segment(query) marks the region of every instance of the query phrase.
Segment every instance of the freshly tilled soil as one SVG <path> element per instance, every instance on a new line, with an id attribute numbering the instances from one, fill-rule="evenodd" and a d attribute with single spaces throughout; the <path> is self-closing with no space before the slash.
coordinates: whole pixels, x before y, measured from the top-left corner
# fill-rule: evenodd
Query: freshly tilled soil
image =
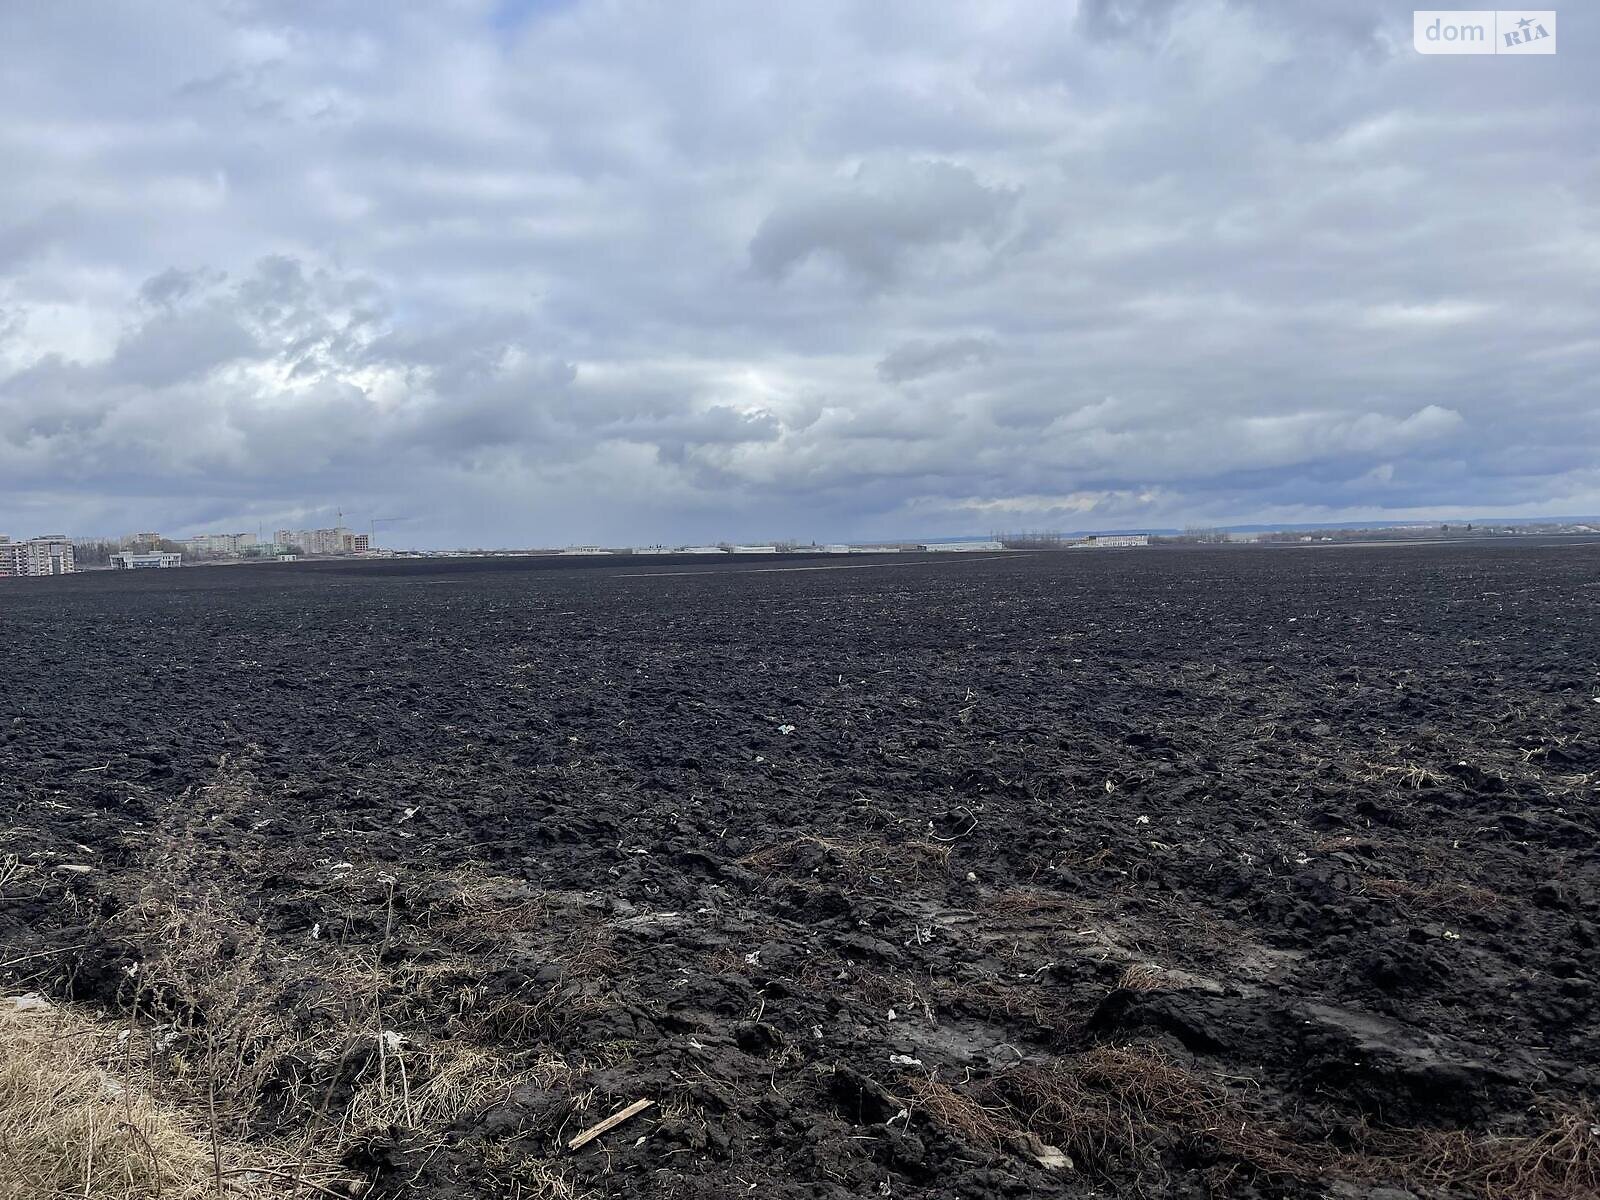
<path id="1" fill-rule="evenodd" d="M 0 585 L 0 952 L 7 992 L 34 991 L 130 1025 L 176 1081 L 212 1072 L 230 1135 L 305 1139 L 380 1196 L 1093 1196 L 1582 1196 L 1600 1177 L 1592 1098 L 1600 1081 L 1600 546 L 1141 551 L 733 563 L 478 561 L 217 568 Z M 572 1153 L 572 1136 L 640 1097 L 654 1105 Z"/>

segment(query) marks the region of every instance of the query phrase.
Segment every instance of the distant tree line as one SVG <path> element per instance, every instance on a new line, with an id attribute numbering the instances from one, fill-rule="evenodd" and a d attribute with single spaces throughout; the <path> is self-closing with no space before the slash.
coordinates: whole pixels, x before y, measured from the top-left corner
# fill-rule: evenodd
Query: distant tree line
<path id="1" fill-rule="evenodd" d="M 1029 550 L 1042 550 L 1061 549 L 1069 542 L 1059 531 L 1023 531 L 1021 532 L 991 532 L 989 540 L 1000 542 L 1006 549 Z"/>

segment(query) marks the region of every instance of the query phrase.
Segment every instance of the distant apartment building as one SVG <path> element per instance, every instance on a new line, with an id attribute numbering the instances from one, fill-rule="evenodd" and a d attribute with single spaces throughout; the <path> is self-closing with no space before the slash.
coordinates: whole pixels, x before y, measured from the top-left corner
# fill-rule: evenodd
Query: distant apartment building
<path id="1" fill-rule="evenodd" d="M 1110 548 L 1147 546 L 1149 542 L 1148 534 L 1126 534 L 1124 535 L 1091 535 L 1073 546 L 1074 549 L 1083 548 Z"/>
<path id="2" fill-rule="evenodd" d="M 291 546 L 308 555 L 364 554 L 370 550 L 370 535 L 365 533 L 355 533 L 343 526 L 330 528 L 303 530 L 277 530 L 274 535 L 274 541 L 280 545 Z"/>
<path id="3" fill-rule="evenodd" d="M 156 546 L 163 540 L 162 535 L 156 532 L 138 532 L 126 535 L 120 539 L 120 545 L 124 549 L 140 546 Z"/>
<path id="4" fill-rule="evenodd" d="M 73 543 L 64 534 L 50 534 L 15 542 L 0 534 L 0 577 L 20 577 L 47 576 L 74 573 L 76 569 Z"/>
<path id="5" fill-rule="evenodd" d="M 123 551 L 109 555 L 110 565 L 115 569 L 167 569 L 180 567 L 182 563 L 182 553 L 154 551 L 149 552 Z"/>
<path id="6" fill-rule="evenodd" d="M 254 533 L 236 533 L 232 534 L 214 534 L 198 535 L 183 539 L 181 543 L 188 551 L 199 554 L 241 555 L 249 552 L 256 545 L 257 539 Z"/>

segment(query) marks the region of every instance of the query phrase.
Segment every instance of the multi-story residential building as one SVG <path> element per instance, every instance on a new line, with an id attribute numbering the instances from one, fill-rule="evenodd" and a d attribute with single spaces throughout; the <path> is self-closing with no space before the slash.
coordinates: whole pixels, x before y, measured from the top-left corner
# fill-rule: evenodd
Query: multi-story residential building
<path id="1" fill-rule="evenodd" d="M 0 577 L 45 576 L 73 573 L 76 569 L 74 549 L 71 541 L 64 534 L 48 534 L 21 541 L 13 541 L 0 534 Z"/>
<path id="2" fill-rule="evenodd" d="M 278 544 L 294 546 L 307 555 L 323 555 L 365 553 L 370 549 L 370 535 L 363 533 L 355 533 L 343 526 L 329 528 L 302 530 L 277 530 L 273 537 Z"/>
<path id="3" fill-rule="evenodd" d="M 214 554 L 237 555 L 246 553 L 257 543 L 256 535 L 252 533 L 235 533 L 233 534 L 214 534 L 198 535 L 183 539 L 182 544 L 191 552 L 201 554 Z"/>

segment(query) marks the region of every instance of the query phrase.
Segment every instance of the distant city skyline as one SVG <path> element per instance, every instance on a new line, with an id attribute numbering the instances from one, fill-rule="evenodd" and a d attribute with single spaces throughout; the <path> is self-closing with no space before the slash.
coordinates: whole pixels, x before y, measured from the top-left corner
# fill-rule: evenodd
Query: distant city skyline
<path id="1" fill-rule="evenodd" d="M 710 548 L 786 545 L 824 548 L 851 545 L 908 545 L 923 543 L 983 541 L 995 537 L 1015 538 L 1019 544 L 1031 538 L 1088 539 L 1134 534 L 1164 537 L 1211 534 L 1251 535 L 1313 531 L 1403 530 L 1485 532 L 1500 528 L 1600 532 L 1600 515 L 1556 515 L 1545 517 L 1516 517 L 1477 514 L 1467 519 L 1252 523 L 1210 526 L 1069 527 L 1019 526 L 978 531 L 909 534 L 854 540 L 820 537 L 713 538 L 703 541 Z M 606 543 L 535 541 L 496 543 L 467 541 L 447 546 L 419 546 L 399 538 L 384 542 L 371 540 L 367 533 L 342 526 L 305 530 L 278 530 L 260 537 L 250 532 L 169 535 L 156 531 L 117 535 L 94 533 L 65 535 L 65 540 L 82 545 L 174 545 L 206 555 L 249 556 L 263 548 L 293 549 L 314 555 L 400 551 L 482 550 L 683 549 L 697 543 L 624 539 Z M 61 538 L 63 534 L 30 535 L 32 538 Z M 8 539 L 0 532 L 0 544 Z"/>

